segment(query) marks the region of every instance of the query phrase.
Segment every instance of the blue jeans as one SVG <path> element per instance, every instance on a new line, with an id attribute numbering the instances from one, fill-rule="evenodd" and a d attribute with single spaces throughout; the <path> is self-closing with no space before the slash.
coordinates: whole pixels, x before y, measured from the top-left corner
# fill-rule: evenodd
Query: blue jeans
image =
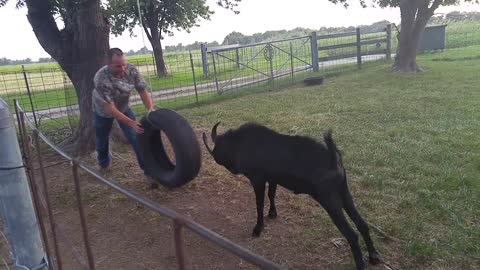
<path id="1" fill-rule="evenodd" d="M 94 112 L 94 116 L 93 123 L 95 129 L 96 137 L 96 142 L 97 160 L 100 167 L 105 168 L 110 164 L 111 158 L 109 154 L 109 137 L 113 122 L 115 118 L 106 118 L 101 116 Z M 142 170 L 144 170 L 144 163 L 142 158 L 139 154 L 137 142 L 137 136 L 135 131 L 130 127 L 124 124 L 119 122 L 119 125 L 123 132 L 126 138 L 132 147 L 134 151 L 139 165 Z M 135 116 L 130 108 L 126 111 L 122 113 L 133 120 L 136 120 Z"/>

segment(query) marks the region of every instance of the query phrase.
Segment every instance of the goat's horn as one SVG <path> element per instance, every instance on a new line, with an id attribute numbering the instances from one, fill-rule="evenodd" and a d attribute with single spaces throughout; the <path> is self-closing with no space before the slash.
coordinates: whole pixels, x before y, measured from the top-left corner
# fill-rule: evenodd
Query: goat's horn
<path id="1" fill-rule="evenodd" d="M 208 145 L 207 141 L 207 137 L 205 133 L 202 134 L 204 145 L 205 143 L 205 146 L 210 154 L 212 155 L 212 151 Z"/>
<path id="2" fill-rule="evenodd" d="M 211 136 L 212 142 L 215 143 L 216 143 L 217 132 L 217 128 L 220 123 L 221 122 L 217 122 L 212 129 Z"/>

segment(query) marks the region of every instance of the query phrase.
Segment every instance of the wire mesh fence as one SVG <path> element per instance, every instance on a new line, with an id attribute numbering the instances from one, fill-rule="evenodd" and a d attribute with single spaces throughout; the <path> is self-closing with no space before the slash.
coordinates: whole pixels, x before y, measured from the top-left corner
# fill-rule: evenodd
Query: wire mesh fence
<path id="1" fill-rule="evenodd" d="M 480 44 L 480 33 L 478 30 L 480 26 L 480 21 L 462 21 L 456 22 L 446 23 L 446 48 L 449 49 L 459 48 L 471 46 Z"/>
<path id="2" fill-rule="evenodd" d="M 220 96 L 233 90 L 271 89 L 297 82 L 312 74 L 329 76 L 356 70 L 362 66 L 387 60 L 395 54 L 397 46 L 397 28 L 386 25 L 384 30 L 379 32 L 364 32 L 360 28 L 356 31 L 316 36 L 316 34 L 288 39 L 238 46 L 233 45 L 210 48 L 203 46 L 201 50 L 170 53 L 164 53 L 166 74 L 159 74 L 153 54 L 128 56 L 128 62 L 135 65 L 147 81 L 156 107 L 178 108 L 198 104 Z M 27 109 L 37 125 L 57 142 L 74 132 L 78 124 L 79 116 L 78 104 L 75 90 L 69 78 L 56 63 L 47 63 L 21 66 L 0 67 L 0 96 L 12 105 L 15 98 Z M 454 52 L 456 48 L 471 46 L 470 57 L 478 57 L 475 45 L 480 45 L 480 35 L 477 30 L 480 23 L 475 21 L 448 22 L 446 27 L 445 48 Z M 135 93 L 131 99 L 132 108 L 138 115 L 145 112 L 140 97 Z"/>
<path id="3" fill-rule="evenodd" d="M 283 77 L 295 78 L 295 74 L 312 68 L 310 43 L 311 37 L 301 37 L 293 39 L 261 43 L 224 49 L 221 48 L 208 51 L 214 76 L 216 92 L 220 94 L 232 90 L 267 82 L 274 85 L 276 79 Z"/>
<path id="4" fill-rule="evenodd" d="M 0 217 L 0 269 L 11 269 L 15 266 L 12 260 L 12 255 L 8 240 L 4 232 L 4 223 L 2 219 Z"/>

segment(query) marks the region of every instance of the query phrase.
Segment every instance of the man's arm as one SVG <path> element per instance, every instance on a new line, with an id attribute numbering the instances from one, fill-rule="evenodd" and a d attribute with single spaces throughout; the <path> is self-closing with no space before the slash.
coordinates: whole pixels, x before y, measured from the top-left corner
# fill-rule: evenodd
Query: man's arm
<path id="1" fill-rule="evenodd" d="M 138 91 L 143 103 L 147 109 L 149 111 L 153 110 L 153 102 L 150 94 L 149 91 L 145 90 L 142 90 Z"/>
<path id="2" fill-rule="evenodd" d="M 105 112 L 111 115 L 118 121 L 134 129 L 136 133 L 143 133 L 143 129 L 140 124 L 133 120 L 128 117 L 119 111 L 114 104 L 113 99 L 111 95 L 113 86 L 108 78 L 106 78 L 104 74 L 97 73 L 94 78 L 94 83 L 96 91 L 99 97 L 97 101 L 101 103 Z"/>

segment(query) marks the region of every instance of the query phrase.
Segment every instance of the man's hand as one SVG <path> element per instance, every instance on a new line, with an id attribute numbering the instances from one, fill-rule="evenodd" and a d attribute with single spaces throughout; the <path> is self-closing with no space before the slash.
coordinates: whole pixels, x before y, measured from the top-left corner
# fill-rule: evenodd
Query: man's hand
<path id="1" fill-rule="evenodd" d="M 129 125 L 137 134 L 141 134 L 145 131 L 144 130 L 140 123 L 137 122 L 132 120 L 131 124 Z"/>
<path id="2" fill-rule="evenodd" d="M 104 105 L 105 110 L 109 113 L 116 119 L 120 122 L 132 128 L 137 134 L 141 134 L 145 131 L 144 130 L 140 123 L 136 122 L 136 121 L 131 119 L 122 113 L 115 107 L 113 103 L 109 103 Z"/>

